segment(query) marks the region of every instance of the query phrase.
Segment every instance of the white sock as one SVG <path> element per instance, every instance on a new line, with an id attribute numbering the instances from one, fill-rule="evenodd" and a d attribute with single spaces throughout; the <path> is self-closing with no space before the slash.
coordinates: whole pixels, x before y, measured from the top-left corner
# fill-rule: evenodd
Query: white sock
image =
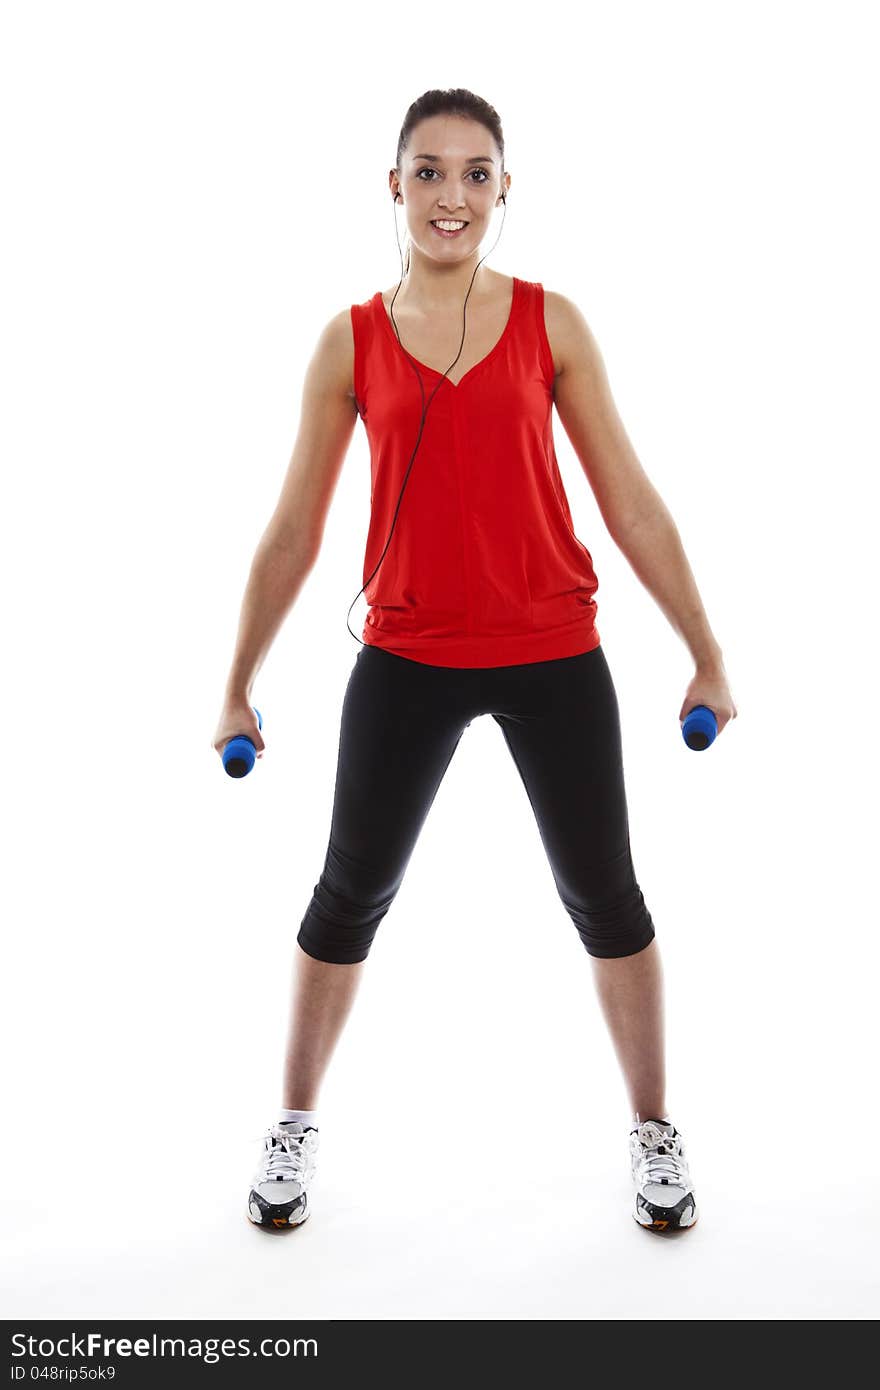
<path id="1" fill-rule="evenodd" d="M 302 1121 L 304 1126 L 312 1126 L 317 1128 L 317 1110 L 308 1110 L 288 1109 L 282 1108 L 279 1113 L 279 1123 L 287 1123 L 297 1121 Z"/>

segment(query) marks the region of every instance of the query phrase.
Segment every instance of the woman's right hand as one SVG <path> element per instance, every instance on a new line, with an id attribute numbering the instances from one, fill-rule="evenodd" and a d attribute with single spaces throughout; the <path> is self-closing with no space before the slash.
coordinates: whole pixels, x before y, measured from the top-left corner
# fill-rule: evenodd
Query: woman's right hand
<path id="1" fill-rule="evenodd" d="M 261 757 L 265 746 L 254 710 L 246 698 L 227 700 L 223 707 L 218 725 L 212 740 L 212 746 L 221 758 L 224 749 L 232 738 L 242 734 L 253 741 L 257 758 Z"/>

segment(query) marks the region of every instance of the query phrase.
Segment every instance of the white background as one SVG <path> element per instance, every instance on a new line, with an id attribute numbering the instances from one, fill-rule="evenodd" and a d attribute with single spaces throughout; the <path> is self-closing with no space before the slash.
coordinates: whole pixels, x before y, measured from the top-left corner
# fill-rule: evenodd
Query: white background
<path id="1" fill-rule="evenodd" d="M 877 373 L 876 53 L 867 4 L 704 3 L 399 7 L 195 4 L 32 4 L 5 13 L 0 84 L 4 130 L 3 486 L 5 905 L 3 989 L 3 1304 L 6 1317 L 777 1319 L 876 1317 L 877 1254 L 875 596 Z M 342 699 L 350 670 L 369 507 L 369 453 L 359 422 L 334 499 L 321 554 L 256 683 L 268 751 L 247 780 L 227 779 L 211 746 L 251 556 L 276 500 L 297 430 L 303 375 L 325 321 L 401 276 L 388 180 L 406 107 L 429 87 L 468 86 L 500 111 L 512 181 L 504 232 L 488 264 L 571 296 L 593 326 L 630 439 L 677 522 L 726 664 L 739 716 L 704 755 L 684 747 L 677 716 L 693 668 L 686 649 L 610 538 L 557 416 L 554 435 L 577 532 L 596 562 L 598 626 L 620 699 L 633 855 L 665 963 L 670 1113 L 685 1134 L 702 1220 L 683 1240 L 656 1240 L 631 1220 L 627 1096 L 594 995 L 589 960 L 557 895 L 525 793 L 494 720 L 475 720 L 446 775 L 396 901 L 383 923 L 321 1097 L 321 1148 L 311 1221 L 284 1240 L 262 1236 L 243 1215 L 263 1130 L 277 1115 L 294 938 L 324 860 Z"/>

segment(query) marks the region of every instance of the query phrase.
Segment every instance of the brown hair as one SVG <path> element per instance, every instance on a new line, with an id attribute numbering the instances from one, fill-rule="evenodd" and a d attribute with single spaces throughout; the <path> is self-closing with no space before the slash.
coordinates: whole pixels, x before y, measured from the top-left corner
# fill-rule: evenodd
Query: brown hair
<path id="1" fill-rule="evenodd" d="M 504 173 L 504 140 L 501 122 L 496 109 L 479 96 L 464 88 L 430 89 L 410 105 L 401 128 L 397 146 L 396 167 L 400 168 L 401 160 L 414 127 L 422 120 L 438 114 L 466 117 L 477 121 L 484 125 L 495 141 L 501 157 L 501 173 Z"/>

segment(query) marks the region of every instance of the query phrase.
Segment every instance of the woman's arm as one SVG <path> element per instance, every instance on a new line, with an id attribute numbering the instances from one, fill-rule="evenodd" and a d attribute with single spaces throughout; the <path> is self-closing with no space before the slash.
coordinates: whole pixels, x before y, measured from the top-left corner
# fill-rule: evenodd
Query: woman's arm
<path id="1" fill-rule="evenodd" d="M 591 486 L 608 531 L 675 630 L 686 643 L 699 670 L 723 670 L 722 650 L 711 630 L 678 530 L 667 507 L 645 472 L 628 437 L 613 398 L 601 353 L 585 318 L 575 304 L 562 294 L 545 291 L 545 322 L 556 368 L 554 398 L 558 414 Z"/>
<path id="2" fill-rule="evenodd" d="M 319 339 L 305 376 L 298 434 L 277 505 L 258 544 L 242 602 L 236 643 L 226 688 L 226 701 L 249 701 L 255 678 L 280 628 L 316 560 L 322 540 L 326 518 L 358 416 L 352 389 L 353 340 L 349 309 L 344 310 L 328 322 Z"/>

